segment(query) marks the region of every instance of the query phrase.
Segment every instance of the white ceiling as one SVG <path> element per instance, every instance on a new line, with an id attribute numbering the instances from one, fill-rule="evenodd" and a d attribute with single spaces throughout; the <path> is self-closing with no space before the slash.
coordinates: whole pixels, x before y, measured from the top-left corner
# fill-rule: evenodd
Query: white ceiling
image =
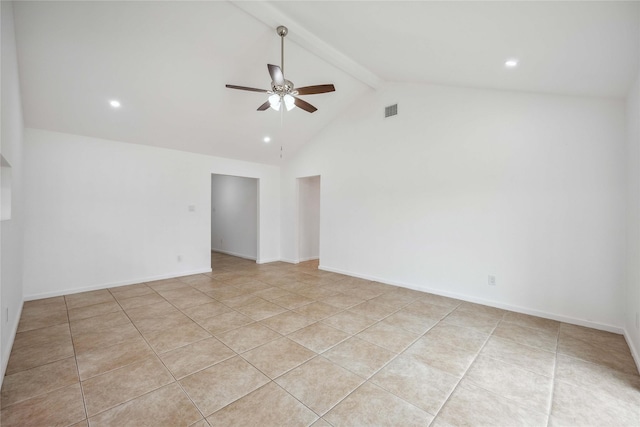
<path id="1" fill-rule="evenodd" d="M 20 2 L 14 5 L 23 106 L 26 126 L 266 163 L 278 164 L 281 143 L 286 157 L 310 139 L 358 97 L 387 81 L 440 84 L 561 94 L 625 97 L 640 64 L 640 2 L 409 2 L 389 1 L 367 2 L 151 2 L 44 2 Z M 313 115 L 297 109 L 280 116 L 276 111 L 255 112 L 266 99 L 263 94 L 225 89 L 224 83 L 269 88 L 266 63 L 279 63 L 279 39 L 273 28 L 278 24 L 287 25 L 291 31 L 286 41 L 285 75 L 298 86 L 335 83 L 337 92 L 303 97 L 320 109 Z M 507 71 L 502 64 L 509 56 L 521 59 L 517 69 Z M 111 99 L 120 99 L 123 107 L 115 111 L 106 103 Z M 269 145 L 261 141 L 266 134 L 274 139 Z"/>

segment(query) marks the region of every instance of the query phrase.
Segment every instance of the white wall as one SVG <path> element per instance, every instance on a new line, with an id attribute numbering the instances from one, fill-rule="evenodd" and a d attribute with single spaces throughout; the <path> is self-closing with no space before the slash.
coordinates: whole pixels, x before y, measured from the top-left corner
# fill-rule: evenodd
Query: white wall
<path id="1" fill-rule="evenodd" d="M 257 260 L 258 188 L 257 179 L 213 174 L 211 178 L 211 249 L 232 255 L 250 259 Z"/>
<path id="2" fill-rule="evenodd" d="M 15 335 L 22 307 L 23 287 L 22 281 L 23 259 L 23 196 L 23 124 L 14 33 L 12 3 L 4 1 L 0 3 L 1 26 L 1 132 L 0 153 L 11 166 L 12 184 L 11 190 L 12 204 L 11 220 L 0 221 L 0 239 L 1 243 L 0 256 L 0 306 L 2 310 L 0 317 L 0 385 L 1 385 Z M 9 315 L 8 322 L 6 316 L 7 308 Z"/>
<path id="3" fill-rule="evenodd" d="M 302 261 L 318 259 L 320 246 L 319 238 L 320 230 L 320 176 L 298 178 L 298 255 L 297 260 Z"/>
<path id="4" fill-rule="evenodd" d="M 279 191 L 280 173 L 278 167 L 219 158 L 172 150 L 32 129 L 25 131 L 25 233 L 24 286 L 27 299 L 206 271 L 210 269 L 210 239 L 211 173 L 217 173 L 260 178 L 260 262 L 279 259 Z M 196 208 L 194 212 L 189 211 L 190 204 Z"/>
<path id="5" fill-rule="evenodd" d="M 282 256 L 289 259 L 295 255 L 295 184 L 297 176 L 322 175 L 321 237 L 321 268 L 346 273 L 535 314 L 620 331 L 623 321 L 625 282 L 625 155 L 625 100 L 557 96 L 424 85 L 391 84 L 357 102 L 283 168 Z M 399 116 L 383 119 L 383 106 L 399 102 Z M 487 283 L 489 273 L 497 276 L 497 286 L 491 288 Z"/>
<path id="6" fill-rule="evenodd" d="M 625 328 L 628 341 L 636 359 L 636 364 L 640 367 L 640 329 L 637 324 L 636 316 L 640 315 L 640 73 L 629 94 L 627 101 L 628 156 L 627 169 L 627 196 L 628 200 L 627 211 L 627 284 Z"/>

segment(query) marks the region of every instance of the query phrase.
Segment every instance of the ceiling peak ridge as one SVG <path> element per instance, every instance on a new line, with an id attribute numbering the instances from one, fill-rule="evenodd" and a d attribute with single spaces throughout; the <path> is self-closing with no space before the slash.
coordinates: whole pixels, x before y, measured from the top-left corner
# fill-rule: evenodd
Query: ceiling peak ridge
<path id="1" fill-rule="evenodd" d="M 230 0 L 231 3 L 248 14 L 269 26 L 275 28 L 280 25 L 286 25 L 289 30 L 288 38 L 317 56 L 343 71 L 359 81 L 374 89 L 378 89 L 385 85 L 385 81 L 365 67 L 353 60 L 306 29 L 267 1 L 252 1 Z"/>

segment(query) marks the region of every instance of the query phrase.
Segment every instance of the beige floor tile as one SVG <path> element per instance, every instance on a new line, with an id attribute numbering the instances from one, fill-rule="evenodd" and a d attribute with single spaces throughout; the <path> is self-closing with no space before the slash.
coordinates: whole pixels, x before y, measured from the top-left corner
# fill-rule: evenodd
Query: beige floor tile
<path id="1" fill-rule="evenodd" d="M 0 402 L 3 408 L 17 403 L 73 384 L 79 382 L 75 359 L 72 356 L 71 357 L 48 364 L 44 365 L 10 375 L 5 376 L 3 381 Z"/>
<path id="2" fill-rule="evenodd" d="M 354 313 L 348 311 L 344 311 L 324 319 L 321 322 L 350 334 L 355 334 L 367 328 L 377 322 L 376 320 Z"/>
<path id="3" fill-rule="evenodd" d="M 493 335 L 504 338 L 526 345 L 539 348 L 545 350 L 555 352 L 557 347 L 557 332 L 550 332 L 546 330 L 527 327 L 516 324 L 502 321 L 494 331 Z"/>
<path id="4" fill-rule="evenodd" d="M 324 357 L 350 371 L 367 379 L 376 372 L 397 355 L 390 351 L 356 337 L 352 337 L 323 353 Z"/>
<path id="5" fill-rule="evenodd" d="M 398 353 L 404 350 L 416 340 L 421 335 L 416 333 L 394 327 L 381 322 L 372 326 L 357 334 L 356 336 L 367 341 L 385 348 L 393 352 Z"/>
<path id="6" fill-rule="evenodd" d="M 421 300 L 425 302 L 431 304 L 451 308 L 455 308 L 463 302 L 460 300 L 438 295 L 426 293 L 422 293 L 420 297 Z"/>
<path id="7" fill-rule="evenodd" d="M 180 380 L 181 385 L 203 414 L 207 416 L 235 401 L 264 385 L 271 380 L 240 357 L 236 356 Z"/>
<path id="8" fill-rule="evenodd" d="M 42 365 L 64 359 L 74 355 L 74 350 L 68 324 L 63 324 L 54 326 L 16 334 L 16 336 L 7 367 L 6 376 Z"/>
<path id="9" fill-rule="evenodd" d="M 549 413 L 553 384 L 552 378 L 536 374 L 530 371 L 522 369 L 516 366 L 480 355 L 476 359 L 465 375 L 464 381 L 471 382 L 478 386 L 539 412 Z"/>
<path id="10" fill-rule="evenodd" d="M 46 307 L 47 310 L 51 310 L 57 308 L 64 308 L 66 311 L 66 304 L 64 296 L 59 296 L 57 297 L 53 297 L 27 301 L 24 302 L 23 310 L 30 310 L 39 307 Z"/>
<path id="11" fill-rule="evenodd" d="M 530 328 L 543 330 L 552 334 L 557 334 L 560 327 L 560 322 L 554 320 L 537 317 L 515 312 L 507 312 L 502 320 L 505 322 L 512 323 Z"/>
<path id="12" fill-rule="evenodd" d="M 423 334 L 437 323 L 438 323 L 439 319 L 420 314 L 413 313 L 407 311 L 401 310 L 385 318 L 382 322 L 401 329 L 407 330 L 414 333 Z"/>
<path id="13" fill-rule="evenodd" d="M 294 295 L 293 293 L 277 287 L 271 287 L 254 293 L 254 295 L 264 299 L 268 301 L 274 302 L 276 299 L 281 298 L 287 296 Z"/>
<path id="14" fill-rule="evenodd" d="M 84 419 L 86 420 L 81 421 L 70 426 L 71 427 L 89 427 L 88 420 Z"/>
<path id="15" fill-rule="evenodd" d="M 470 383 L 465 383 L 458 386 L 439 413 L 434 426 L 457 426 L 533 426 L 546 427 L 547 415 L 522 406 L 510 400 L 485 390 Z"/>
<path id="16" fill-rule="evenodd" d="M 152 291 L 152 293 L 136 296 L 118 300 L 119 304 L 125 309 L 139 307 L 153 304 L 165 301 L 163 297 L 156 293 Z"/>
<path id="17" fill-rule="evenodd" d="M 480 350 L 490 336 L 488 333 L 483 332 L 470 328 L 444 323 L 439 323 L 431 329 L 424 335 L 423 339 L 436 344 L 444 344 L 476 352 Z"/>
<path id="18" fill-rule="evenodd" d="M 75 384 L 70 386 L 50 392 L 46 394 L 30 399 L 21 402 L 3 409 L 0 413 L 0 423 L 3 427 L 24 426 L 52 426 L 56 425 L 67 426 L 81 421 L 86 418 L 80 387 L 80 384 Z"/>
<path id="19" fill-rule="evenodd" d="M 159 356 L 167 367 L 178 380 L 185 377 L 236 355 L 237 354 L 218 340 L 212 337 L 176 349 L 165 353 Z"/>
<path id="20" fill-rule="evenodd" d="M 76 336 L 88 333 L 94 333 L 110 329 L 111 327 L 123 324 L 131 324 L 131 322 L 127 316 L 123 311 L 118 311 L 105 314 L 76 321 L 69 322 L 72 335 Z"/>
<path id="21" fill-rule="evenodd" d="M 217 316 L 211 317 L 199 322 L 200 325 L 211 333 L 215 335 L 228 331 L 253 323 L 255 321 L 247 316 L 236 311 L 232 311 Z"/>
<path id="22" fill-rule="evenodd" d="M 179 311 L 179 310 L 167 312 L 166 314 L 155 317 L 148 317 L 134 321 L 135 327 L 143 334 L 150 334 L 155 332 L 159 332 L 175 328 L 176 327 L 192 324 L 193 322 L 191 319 Z"/>
<path id="23" fill-rule="evenodd" d="M 342 309 L 336 307 L 328 304 L 316 301 L 316 302 L 311 303 L 295 309 L 296 312 L 304 316 L 311 318 L 315 320 L 321 320 L 336 314 L 342 311 Z"/>
<path id="24" fill-rule="evenodd" d="M 347 309 L 354 306 L 359 304 L 365 302 L 365 300 L 350 295 L 340 294 L 331 296 L 320 299 L 321 302 L 343 309 Z"/>
<path id="25" fill-rule="evenodd" d="M 87 412 L 90 417 L 101 412 L 127 401 L 159 388 L 174 381 L 171 375 L 157 357 L 153 356 L 107 373 L 91 378 L 82 382 L 83 391 Z"/>
<path id="26" fill-rule="evenodd" d="M 404 310 L 437 318 L 442 319 L 454 310 L 456 306 L 448 306 L 436 305 L 429 303 L 425 301 L 420 300 L 412 303 L 406 306 Z"/>
<path id="27" fill-rule="evenodd" d="M 200 322 L 208 318 L 220 315 L 226 313 L 230 312 L 233 310 L 225 305 L 219 302 L 215 301 L 210 303 L 199 305 L 192 307 L 184 309 L 183 312 L 185 314 L 196 322 Z"/>
<path id="28" fill-rule="evenodd" d="M 144 306 L 127 309 L 125 311 L 129 318 L 134 322 L 147 318 L 152 318 L 166 315 L 166 314 L 179 311 L 167 301 L 161 302 Z"/>
<path id="29" fill-rule="evenodd" d="M 370 288 L 367 284 L 358 286 L 342 291 L 345 294 L 357 297 L 365 300 L 369 300 L 381 295 L 385 292 L 375 288 Z"/>
<path id="30" fill-rule="evenodd" d="M 607 393 L 602 393 L 596 388 L 587 389 L 568 384 L 561 381 L 556 381 L 553 398 L 550 425 L 571 427 L 576 426 L 638 426 L 640 418 L 639 405 L 611 398 Z"/>
<path id="31" fill-rule="evenodd" d="M 138 335 L 133 338 L 108 347 L 101 347 L 77 355 L 77 361 L 80 378 L 83 380 L 117 369 L 132 363 L 152 356 L 154 353 L 141 336 Z"/>
<path id="32" fill-rule="evenodd" d="M 213 426 L 256 426 L 267 427 L 308 426 L 318 418 L 314 413 L 277 385 L 271 382 L 218 411 L 206 419 Z"/>
<path id="33" fill-rule="evenodd" d="M 486 317 L 491 318 L 495 320 L 502 320 L 507 312 L 505 310 L 497 308 L 474 303 L 468 302 L 463 302 L 457 307 L 456 311 L 480 314 Z"/>
<path id="34" fill-rule="evenodd" d="M 47 344 L 67 342 L 71 338 L 69 326 L 68 324 L 60 324 L 45 328 L 17 333 L 14 340 L 13 347 L 14 350 L 24 347 L 45 345 Z"/>
<path id="35" fill-rule="evenodd" d="M 273 302 L 285 308 L 290 309 L 295 309 L 304 305 L 314 302 L 314 300 L 297 294 L 292 294 L 294 295 L 290 295 L 275 299 Z"/>
<path id="36" fill-rule="evenodd" d="M 139 331 L 130 323 L 123 323 L 98 332 L 87 333 L 74 336 L 73 341 L 73 346 L 77 355 L 100 348 L 105 348 L 137 338 L 141 336 Z"/>
<path id="37" fill-rule="evenodd" d="M 365 383 L 324 416 L 333 426 L 340 427 L 391 426 L 428 426 L 433 416 L 378 387 L 370 383 Z"/>
<path id="38" fill-rule="evenodd" d="M 61 324 L 68 323 L 68 318 L 67 311 L 65 307 L 50 309 L 46 306 L 42 306 L 38 308 L 44 307 L 44 310 L 32 311 L 23 310 L 18 327 L 17 332 L 23 332 L 52 326 Z"/>
<path id="39" fill-rule="evenodd" d="M 241 356 L 269 377 L 273 379 L 298 366 L 310 359 L 316 356 L 316 353 L 296 343 L 285 337 L 276 340 L 263 345 L 245 353 Z"/>
<path id="40" fill-rule="evenodd" d="M 504 339 L 494 336 L 492 336 L 481 351 L 482 355 L 504 362 L 509 363 L 541 375 L 549 376 L 553 376 L 556 359 L 556 354 L 551 352 L 520 344 L 513 341 Z"/>
<path id="41" fill-rule="evenodd" d="M 395 290 L 390 291 L 392 292 L 388 292 L 372 299 L 369 301 L 379 304 L 387 305 L 393 308 L 399 309 L 405 307 L 411 303 L 415 301 L 414 296 Z"/>
<path id="42" fill-rule="evenodd" d="M 313 286 L 297 291 L 297 293 L 311 299 L 318 300 L 324 298 L 330 297 L 338 294 L 339 292 L 330 288 L 321 287 L 317 286 Z"/>
<path id="43" fill-rule="evenodd" d="M 491 333 L 498 324 L 499 320 L 476 312 L 468 311 L 460 311 L 457 309 L 443 319 L 444 323 L 477 329 L 482 332 Z"/>
<path id="44" fill-rule="evenodd" d="M 609 350 L 628 353 L 629 348 L 623 335 L 581 326 L 562 323 L 560 326 L 560 340 L 564 337 L 569 337 L 583 341 L 588 342 L 593 345 Z"/>
<path id="45" fill-rule="evenodd" d="M 212 298 L 203 293 L 192 288 L 189 288 L 189 291 L 183 290 L 173 291 L 172 293 L 166 292 L 164 293 L 160 292 L 163 298 L 179 309 L 184 309 L 198 305 L 210 303 L 214 301 Z"/>
<path id="46" fill-rule="evenodd" d="M 315 322 L 316 321 L 292 311 L 287 311 L 280 314 L 261 320 L 260 323 L 284 335 L 285 335 L 298 330 Z"/>
<path id="47" fill-rule="evenodd" d="M 190 425 L 189 427 L 211 427 L 209 423 L 204 419 L 200 420 L 195 423 Z"/>
<path id="48" fill-rule="evenodd" d="M 321 418 L 320 417 L 317 421 L 312 424 L 311 423 L 311 427 L 331 427 L 331 423 L 330 425 L 328 422 Z"/>
<path id="49" fill-rule="evenodd" d="M 628 348 L 619 350 L 612 348 L 608 348 L 604 345 L 600 343 L 595 343 L 576 338 L 565 333 L 561 330 L 558 341 L 558 353 L 595 363 L 630 374 L 637 374 L 638 370 Z"/>
<path id="50" fill-rule="evenodd" d="M 249 294 L 244 294 L 239 296 L 223 300 L 225 305 L 232 308 L 236 308 L 236 309 L 245 305 L 248 305 L 256 302 L 265 301 L 264 299 L 252 293 L 247 293 Z"/>
<path id="51" fill-rule="evenodd" d="M 286 309 L 278 305 L 268 301 L 261 299 L 258 301 L 256 301 L 238 308 L 237 311 L 244 314 L 249 317 L 256 321 L 264 319 L 281 313 L 287 310 Z"/>
<path id="52" fill-rule="evenodd" d="M 227 284 L 227 286 L 222 287 L 206 292 L 205 294 L 214 299 L 220 301 L 224 302 L 226 300 L 247 294 L 247 292 Z"/>
<path id="53" fill-rule="evenodd" d="M 281 337 L 282 335 L 258 323 L 254 323 L 226 332 L 216 335 L 217 338 L 234 351 L 238 353 L 242 353 L 277 339 Z"/>
<path id="54" fill-rule="evenodd" d="M 369 301 L 365 302 L 350 308 L 348 311 L 365 316 L 371 318 L 375 320 L 381 320 L 397 311 L 396 308 L 381 304 L 376 303 Z"/>
<path id="55" fill-rule="evenodd" d="M 201 292 L 205 293 L 219 289 L 223 287 L 228 286 L 228 284 L 211 278 L 209 282 L 204 282 L 200 283 L 190 284 L 191 287 Z"/>
<path id="56" fill-rule="evenodd" d="M 210 337 L 211 334 L 194 322 L 190 322 L 168 329 L 143 334 L 145 338 L 156 353 L 163 353 L 206 338 Z"/>
<path id="57" fill-rule="evenodd" d="M 402 354 L 408 355 L 430 366 L 441 370 L 457 377 L 462 377 L 477 355 L 476 351 L 434 342 L 423 337 L 419 339 Z"/>
<path id="58" fill-rule="evenodd" d="M 427 365 L 410 356 L 400 355 L 371 378 L 371 382 L 394 394 L 433 415 L 439 410 L 458 383 L 459 379 L 445 372 Z"/>
<path id="59" fill-rule="evenodd" d="M 176 278 L 180 281 L 191 285 L 199 283 L 207 283 L 213 280 L 209 277 L 202 274 L 194 274 L 196 275 L 183 276 Z"/>
<path id="60" fill-rule="evenodd" d="M 91 427 L 103 427 L 120 426 L 124 427 L 151 426 L 189 426 L 201 418 L 201 414 L 181 389 L 177 383 L 173 383 L 108 410 L 89 419 Z"/>
<path id="61" fill-rule="evenodd" d="M 289 372 L 275 380 L 283 388 L 319 415 L 323 415 L 345 397 L 359 386 L 364 380 L 356 375 L 321 357 L 317 357 Z"/>
<path id="62" fill-rule="evenodd" d="M 558 355 L 555 376 L 556 381 L 560 381 L 587 389 L 596 389 L 612 398 L 623 400 L 636 405 L 640 409 L 640 376 L 636 375 L 628 374 L 599 365 L 562 355 Z"/>
<path id="63" fill-rule="evenodd" d="M 288 335 L 289 338 L 317 353 L 321 353 L 343 341 L 351 335 L 319 322 L 317 322 Z"/>
<path id="64" fill-rule="evenodd" d="M 150 287 L 157 292 L 170 291 L 180 289 L 186 289 L 190 287 L 187 283 L 182 282 L 176 279 L 167 279 L 163 280 L 156 281 L 150 282 L 145 283 Z"/>
<path id="65" fill-rule="evenodd" d="M 144 283 L 140 283 L 138 284 L 128 285 L 111 288 L 109 290 L 116 300 L 129 298 L 156 292 Z"/>
<path id="66" fill-rule="evenodd" d="M 68 311 L 76 308 L 108 302 L 115 302 L 115 300 L 109 291 L 105 289 L 100 290 L 78 293 L 64 296 L 66 303 Z"/>
<path id="67" fill-rule="evenodd" d="M 122 310 L 121 306 L 115 301 L 111 301 L 88 306 L 84 306 L 76 308 L 70 309 L 68 312 L 68 314 L 70 321 L 74 321 L 79 320 L 110 313 L 117 312 Z"/>

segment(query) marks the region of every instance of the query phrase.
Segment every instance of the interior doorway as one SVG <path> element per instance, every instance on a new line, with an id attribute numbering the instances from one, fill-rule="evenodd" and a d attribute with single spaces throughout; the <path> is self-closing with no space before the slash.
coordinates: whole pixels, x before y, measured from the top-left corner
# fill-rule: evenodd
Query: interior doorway
<path id="1" fill-rule="evenodd" d="M 216 174 L 211 174 L 211 251 L 256 261 L 258 257 L 259 186 L 257 178 L 253 178 Z"/>
<path id="2" fill-rule="evenodd" d="M 298 183 L 298 262 L 302 262 L 312 260 L 318 260 L 320 256 L 320 185 L 321 183 L 320 176 L 312 176 L 297 179 Z"/>

